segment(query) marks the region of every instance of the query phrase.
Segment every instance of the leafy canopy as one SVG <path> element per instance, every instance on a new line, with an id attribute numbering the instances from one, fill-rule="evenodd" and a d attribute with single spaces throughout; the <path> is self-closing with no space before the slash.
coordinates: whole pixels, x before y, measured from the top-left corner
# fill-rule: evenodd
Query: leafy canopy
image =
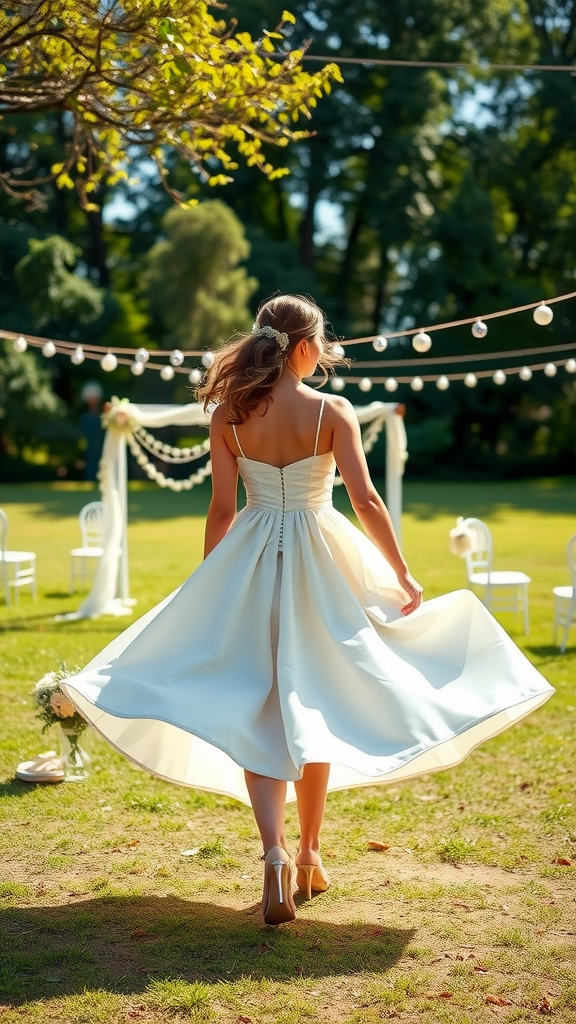
<path id="1" fill-rule="evenodd" d="M 41 186 L 54 179 L 59 188 L 77 189 L 84 209 L 95 209 L 94 195 L 100 183 L 111 185 L 128 178 L 128 168 L 146 154 L 155 162 L 165 187 L 179 200 L 167 181 L 167 153 L 176 151 L 212 184 L 224 184 L 237 166 L 237 157 L 273 178 L 289 172 L 284 168 L 274 168 L 264 153 L 265 142 L 283 146 L 307 134 L 293 128 L 300 116 L 311 117 L 311 110 L 333 80 L 342 81 L 338 68 L 333 63 L 310 75 L 298 65 L 304 50 L 281 51 L 282 56 L 274 58 L 276 42 L 284 42 L 284 29 L 296 20 L 286 10 L 275 32 L 264 31 L 258 40 L 208 12 L 218 5 L 201 0 L 65 0 L 32 0 L 4 5 L 0 10 L 0 114 L 65 111 L 72 135 L 66 151 L 44 179 L 27 178 L 25 159 L 20 173 L 0 174 L 0 182 L 11 195 L 24 195 L 32 205 L 41 201 Z"/>

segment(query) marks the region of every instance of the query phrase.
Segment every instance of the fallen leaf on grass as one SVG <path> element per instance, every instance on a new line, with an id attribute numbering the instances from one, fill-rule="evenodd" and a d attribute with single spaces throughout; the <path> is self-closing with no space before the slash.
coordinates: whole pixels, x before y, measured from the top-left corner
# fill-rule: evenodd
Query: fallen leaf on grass
<path id="1" fill-rule="evenodd" d="M 522 792 L 530 788 L 532 784 L 529 782 L 523 782 L 519 784 L 519 788 Z"/>
<path id="2" fill-rule="evenodd" d="M 139 844 L 141 840 L 137 839 L 133 839 L 125 844 L 126 847 L 133 847 Z"/>
<path id="3" fill-rule="evenodd" d="M 132 931 L 131 936 L 137 938 L 143 937 L 147 935 L 148 934 L 146 930 L 144 929 L 139 928 Z"/>
<path id="4" fill-rule="evenodd" d="M 565 857 L 558 857 L 552 862 L 559 865 L 566 866 L 571 866 L 573 862 L 569 859 Z"/>
<path id="5" fill-rule="evenodd" d="M 390 849 L 390 844 L 383 843 L 379 841 L 372 840 L 367 842 L 367 845 L 370 849 L 378 851 L 384 851 Z"/>
<path id="6" fill-rule="evenodd" d="M 538 1012 L 545 1015 L 552 1013 L 552 1003 L 545 994 L 540 1001 L 537 1006 Z"/>
<path id="7" fill-rule="evenodd" d="M 146 1016 L 146 1008 L 143 1004 L 142 1006 L 135 1007 L 127 1011 L 127 1017 L 131 1019 L 140 1019 Z"/>
<path id="8" fill-rule="evenodd" d="M 453 997 L 453 992 L 443 991 L 438 993 L 432 993 L 427 995 L 426 998 L 431 999 L 439 998 L 448 999 Z"/>
<path id="9" fill-rule="evenodd" d="M 184 856 L 193 856 L 199 853 L 200 848 L 193 848 L 183 851 L 181 851 L 181 855 Z"/>
<path id="10" fill-rule="evenodd" d="M 485 1001 L 488 1004 L 500 1006 L 506 1006 L 513 1005 L 512 1001 L 508 1000 L 503 997 L 490 995 L 487 995 Z"/>
<path id="11" fill-rule="evenodd" d="M 488 968 L 482 965 L 473 965 L 473 969 L 478 972 L 481 973 L 486 973 L 490 972 Z"/>
<path id="12" fill-rule="evenodd" d="M 252 1024 L 252 1018 L 240 1015 L 237 1019 L 238 1024 Z"/>

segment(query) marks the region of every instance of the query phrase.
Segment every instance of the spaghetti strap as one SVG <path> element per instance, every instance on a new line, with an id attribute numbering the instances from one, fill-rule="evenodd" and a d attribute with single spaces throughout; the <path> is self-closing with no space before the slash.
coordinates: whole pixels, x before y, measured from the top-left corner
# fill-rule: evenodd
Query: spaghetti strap
<path id="1" fill-rule="evenodd" d="M 232 424 L 232 428 L 236 442 L 237 445 L 243 458 L 246 458 L 245 454 L 240 443 L 238 438 L 235 424 Z"/>
<path id="2" fill-rule="evenodd" d="M 322 418 L 323 411 L 325 402 L 325 395 L 322 398 L 320 410 L 318 419 L 316 435 L 313 455 L 315 456 L 317 453 L 317 449 Z"/>

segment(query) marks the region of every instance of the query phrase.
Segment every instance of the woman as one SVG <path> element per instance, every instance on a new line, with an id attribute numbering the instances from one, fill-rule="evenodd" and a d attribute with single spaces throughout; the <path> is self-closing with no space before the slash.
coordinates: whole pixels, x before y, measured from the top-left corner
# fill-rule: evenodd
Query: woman
<path id="1" fill-rule="evenodd" d="M 327 790 L 409 777 L 458 763 L 472 748 L 544 702 L 554 692 L 475 597 L 465 590 L 421 604 L 422 590 L 409 571 L 397 543 L 387 511 L 370 479 L 354 410 L 343 397 L 321 395 L 303 382 L 319 367 L 326 371 L 336 362 L 324 337 L 324 315 L 311 299 L 281 294 L 262 305 L 252 331 L 222 348 L 198 392 L 206 407 L 216 405 L 211 424 L 213 495 L 206 523 L 205 560 L 182 588 L 134 624 L 65 687 L 73 702 L 113 745 L 155 773 L 171 780 L 250 799 L 264 848 L 263 917 L 269 925 L 294 919 L 290 858 L 284 844 L 284 814 L 288 783 L 294 786 L 300 821 L 300 845 L 296 857 L 296 883 L 308 898 L 330 885 L 320 857 L 320 833 Z M 331 494 L 337 464 L 366 537 L 333 509 Z M 236 514 L 238 472 L 246 488 L 247 506 Z"/>

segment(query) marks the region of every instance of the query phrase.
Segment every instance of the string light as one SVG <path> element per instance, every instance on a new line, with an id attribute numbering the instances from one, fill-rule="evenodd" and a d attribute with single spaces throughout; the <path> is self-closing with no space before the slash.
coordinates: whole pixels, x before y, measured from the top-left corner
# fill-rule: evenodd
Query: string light
<path id="1" fill-rule="evenodd" d="M 359 389 L 363 392 L 369 392 L 372 388 L 372 382 L 370 378 L 365 377 L 360 380 L 358 384 Z"/>
<path id="2" fill-rule="evenodd" d="M 419 353 L 426 353 L 431 348 L 432 340 L 428 334 L 421 331 L 414 335 L 412 339 L 412 345 L 415 351 Z"/>
<path id="3" fill-rule="evenodd" d="M 472 325 L 471 330 L 473 337 L 477 339 L 481 339 L 485 338 L 488 332 L 488 327 L 482 320 L 478 320 Z"/>
<path id="4" fill-rule="evenodd" d="M 82 346 L 78 346 L 71 355 L 70 359 L 73 365 L 80 365 L 84 362 L 85 358 L 85 354 L 83 350 Z"/>
<path id="5" fill-rule="evenodd" d="M 172 366 L 175 367 L 181 366 L 184 361 L 184 357 L 183 353 L 178 349 L 174 349 L 170 354 L 169 359 Z"/>
<path id="6" fill-rule="evenodd" d="M 424 386 L 424 383 L 421 378 L 417 376 L 413 378 L 410 384 L 412 390 L 418 392 L 422 390 Z"/>
<path id="7" fill-rule="evenodd" d="M 389 392 L 395 392 L 398 387 L 398 383 L 395 378 L 391 377 L 386 379 L 384 383 L 385 389 Z"/>
<path id="8" fill-rule="evenodd" d="M 554 377 L 557 373 L 557 366 L 553 363 L 547 363 L 544 368 L 544 374 L 548 377 Z"/>
<path id="9" fill-rule="evenodd" d="M 100 362 L 100 365 L 105 372 L 111 372 L 116 369 L 118 365 L 118 361 L 116 355 L 109 350 L 103 357 Z"/>
<path id="10" fill-rule="evenodd" d="M 53 357 L 56 353 L 56 347 L 54 343 L 49 340 L 43 345 L 41 350 L 44 357 L 49 358 Z"/>
<path id="11" fill-rule="evenodd" d="M 477 378 L 474 373 L 468 372 L 464 377 L 464 384 L 469 388 L 474 388 L 477 384 Z"/>
<path id="12" fill-rule="evenodd" d="M 130 367 L 131 373 L 135 376 L 140 376 L 144 373 L 145 367 L 144 362 L 140 361 L 135 361 Z"/>
<path id="13" fill-rule="evenodd" d="M 533 310 L 533 318 L 536 323 L 541 326 L 546 326 L 550 324 L 553 318 L 553 310 L 547 305 L 542 303 Z"/>
<path id="14" fill-rule="evenodd" d="M 373 349 L 378 352 L 382 352 L 386 350 L 388 346 L 388 340 L 383 336 L 380 335 L 373 338 L 372 345 Z"/>
<path id="15" fill-rule="evenodd" d="M 494 372 L 492 379 L 496 385 L 503 385 L 506 381 L 506 375 L 502 370 L 499 369 Z"/>
<path id="16" fill-rule="evenodd" d="M 24 336 L 20 335 L 13 341 L 13 349 L 15 352 L 20 354 L 25 352 L 28 348 L 28 344 L 27 340 Z"/>
<path id="17" fill-rule="evenodd" d="M 446 375 L 441 375 L 436 382 L 436 386 L 439 390 L 444 391 L 448 389 L 450 385 L 450 381 Z"/>
<path id="18" fill-rule="evenodd" d="M 161 378 L 165 381 L 169 381 L 173 379 L 175 371 L 173 365 L 166 365 L 161 368 L 160 373 Z"/>

